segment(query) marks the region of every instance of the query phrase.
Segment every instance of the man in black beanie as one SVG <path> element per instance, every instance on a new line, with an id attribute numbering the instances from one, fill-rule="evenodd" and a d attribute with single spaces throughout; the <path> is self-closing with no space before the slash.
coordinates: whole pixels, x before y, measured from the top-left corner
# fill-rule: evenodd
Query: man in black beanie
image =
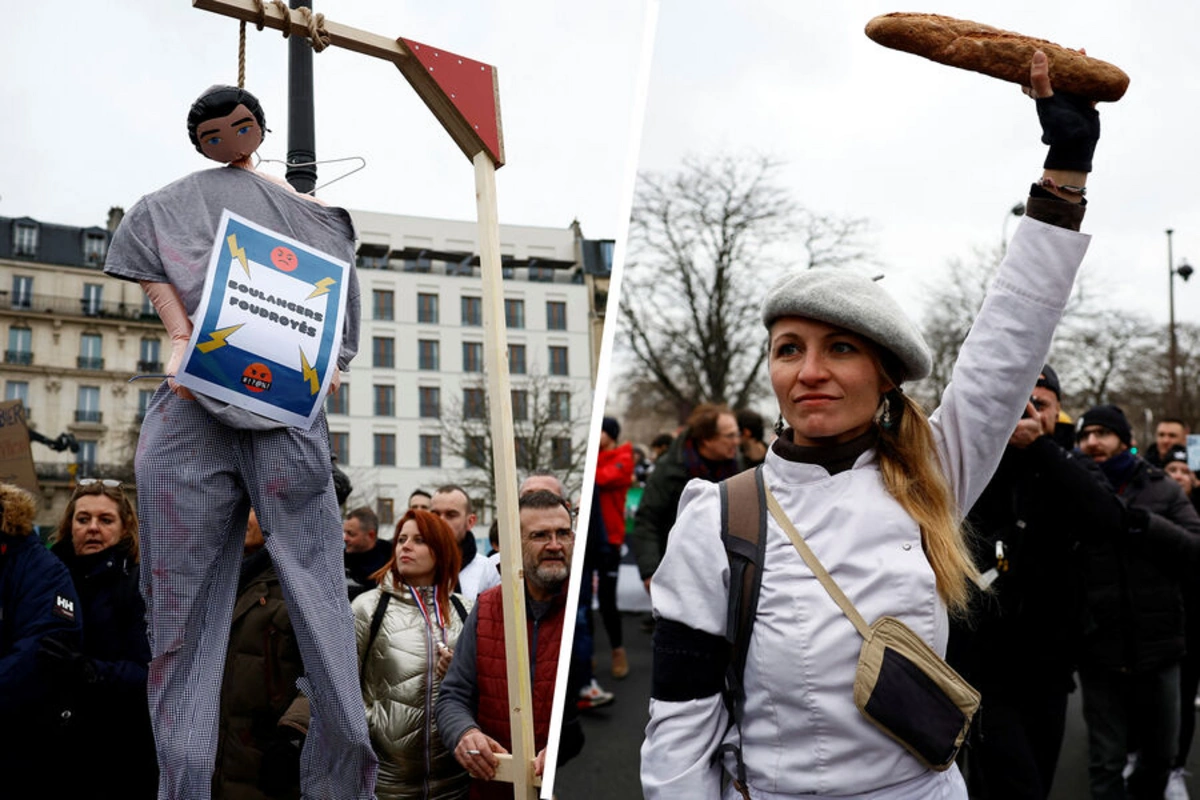
<path id="1" fill-rule="evenodd" d="M 1132 742 L 1138 745 L 1137 767 L 1129 779 L 1130 796 L 1162 797 L 1177 753 L 1180 712 L 1180 667 L 1185 648 L 1180 582 L 1194 580 L 1196 548 L 1200 540 L 1200 518 L 1178 485 L 1163 472 L 1131 452 L 1131 426 L 1120 407 L 1103 404 L 1088 410 L 1079 420 L 1077 439 L 1080 451 L 1094 461 L 1129 510 L 1128 534 L 1117 541 L 1111 557 L 1088 560 L 1088 615 L 1090 619 L 1130 618 L 1125 625 L 1112 626 L 1112 635 L 1092 636 L 1095 645 L 1084 652 L 1079 671 L 1089 732 L 1090 768 L 1093 795 L 1102 796 L 1105 783 L 1119 787 L 1121 768 Z"/>

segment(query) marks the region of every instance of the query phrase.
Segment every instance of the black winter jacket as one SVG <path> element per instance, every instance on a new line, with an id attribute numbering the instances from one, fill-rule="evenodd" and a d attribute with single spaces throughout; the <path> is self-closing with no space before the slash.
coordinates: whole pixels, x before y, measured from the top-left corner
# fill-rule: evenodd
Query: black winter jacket
<path id="1" fill-rule="evenodd" d="M 975 564 L 983 575 L 995 571 L 991 589 L 979 597 L 969 621 L 953 620 L 946 659 L 982 692 L 1023 695 L 1031 690 L 1068 693 L 1073 685 L 1072 677 L 1083 623 L 1083 547 L 1108 549 L 1120 534 L 1121 505 L 1090 463 L 1075 457 L 1046 435 L 1023 449 L 1008 446 L 996 473 L 968 515 Z M 1003 547 L 1003 562 L 997 558 L 997 543 Z"/>
<path id="2" fill-rule="evenodd" d="M 72 769 L 58 771 L 63 781 L 77 781 L 79 796 L 132 800 L 157 796 L 157 763 L 147 701 L 147 675 L 151 655 L 147 635 L 146 608 L 139 591 L 138 567 L 124 541 L 98 553 L 77 556 L 69 539 L 55 543 L 52 550 L 69 568 L 81 602 L 83 623 L 83 652 L 95 673 L 92 678 L 75 684 L 69 739 L 73 762 Z"/>
<path id="3" fill-rule="evenodd" d="M 1086 613 L 1080 667 L 1135 672 L 1154 670 L 1179 660 L 1184 652 L 1184 619 L 1180 580 L 1196 581 L 1200 567 L 1200 520 L 1180 490 L 1161 470 L 1139 460 L 1130 478 L 1117 489 L 1127 508 L 1125 529 L 1112 546 L 1094 546 L 1085 551 Z"/>

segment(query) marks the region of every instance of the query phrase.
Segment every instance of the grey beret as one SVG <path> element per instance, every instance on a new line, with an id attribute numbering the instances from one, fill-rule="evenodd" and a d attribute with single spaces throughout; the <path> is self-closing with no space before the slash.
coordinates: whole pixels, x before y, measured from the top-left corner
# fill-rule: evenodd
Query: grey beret
<path id="1" fill-rule="evenodd" d="M 763 323 L 769 329 L 776 320 L 783 317 L 801 317 L 816 320 L 847 329 L 868 339 L 897 358 L 906 373 L 902 376 L 892 376 L 900 380 L 918 380 L 929 376 L 932 366 L 930 352 L 920 332 L 891 296 L 871 279 L 842 268 L 819 268 L 806 270 L 786 277 L 768 292 L 762 308 Z"/>

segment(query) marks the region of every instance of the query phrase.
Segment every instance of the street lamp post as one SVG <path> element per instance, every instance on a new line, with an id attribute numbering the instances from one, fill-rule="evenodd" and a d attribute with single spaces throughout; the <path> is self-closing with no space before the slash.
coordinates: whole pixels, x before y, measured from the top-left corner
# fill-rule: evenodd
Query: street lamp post
<path id="1" fill-rule="evenodd" d="M 1170 382 L 1169 415 L 1178 416 L 1181 412 L 1178 392 L 1177 345 L 1175 326 L 1174 299 L 1174 280 L 1177 273 L 1186 282 L 1194 272 L 1193 268 L 1184 260 L 1177 268 L 1174 263 L 1172 244 L 1173 229 L 1166 229 L 1168 244 L 1169 320 L 1169 360 Z"/>
<path id="2" fill-rule="evenodd" d="M 1005 215 L 1002 230 L 1001 252 L 1002 256 L 1006 253 L 1007 247 L 1007 226 L 1011 217 L 1020 217 L 1024 215 L 1026 209 L 1024 203 L 1018 202 L 1007 211 Z"/>

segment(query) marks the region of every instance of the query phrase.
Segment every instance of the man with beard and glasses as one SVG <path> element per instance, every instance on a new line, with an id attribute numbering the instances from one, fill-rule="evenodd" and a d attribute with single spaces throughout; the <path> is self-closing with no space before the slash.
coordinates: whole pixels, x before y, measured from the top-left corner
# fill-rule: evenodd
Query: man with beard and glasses
<path id="1" fill-rule="evenodd" d="M 499 763 L 494 754 L 511 752 L 512 743 L 509 714 L 502 596 L 500 586 L 481 592 L 458 641 L 453 662 L 442 683 L 436 707 L 437 726 L 447 747 L 453 748 L 455 757 L 473 778 L 470 798 L 513 797 L 512 784 L 490 782 Z M 532 694 L 537 775 L 543 772 L 549 730 L 567 592 L 575 536 L 571 514 L 565 501 L 551 491 L 538 490 L 519 497 L 519 511 Z M 564 719 L 558 760 L 560 764 L 577 754 L 583 743 L 578 723 Z"/>

